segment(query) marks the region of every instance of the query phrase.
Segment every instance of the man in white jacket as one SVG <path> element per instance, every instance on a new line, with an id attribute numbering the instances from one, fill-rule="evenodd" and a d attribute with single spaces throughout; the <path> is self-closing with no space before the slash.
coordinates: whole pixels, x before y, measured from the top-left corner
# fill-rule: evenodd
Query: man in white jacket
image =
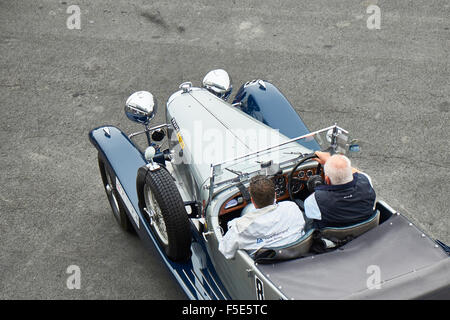
<path id="1" fill-rule="evenodd" d="M 250 184 L 249 191 L 253 205 L 256 209 L 244 214 L 242 217 L 234 219 L 228 223 L 228 231 L 219 242 L 219 249 L 227 259 L 232 259 L 238 249 L 248 250 L 251 255 L 262 247 L 276 247 L 286 245 L 295 241 L 304 235 L 304 230 L 305 223 L 302 212 L 294 202 L 290 201 L 284 201 L 279 203 L 275 203 L 276 198 L 274 182 L 265 176 L 256 176 L 251 179 Z"/>

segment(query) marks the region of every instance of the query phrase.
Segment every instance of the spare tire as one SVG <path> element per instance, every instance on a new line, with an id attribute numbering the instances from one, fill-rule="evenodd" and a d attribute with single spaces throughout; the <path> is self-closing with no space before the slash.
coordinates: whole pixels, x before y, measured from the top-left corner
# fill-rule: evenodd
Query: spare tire
<path id="1" fill-rule="evenodd" d="M 188 259 L 191 254 L 190 248 L 191 244 L 191 232 L 189 219 L 181 196 L 172 177 L 166 169 L 161 167 L 153 172 L 145 166 L 138 169 L 137 182 L 137 189 L 139 201 L 139 207 L 145 219 L 159 243 L 169 258 L 174 261 L 183 261 Z"/>

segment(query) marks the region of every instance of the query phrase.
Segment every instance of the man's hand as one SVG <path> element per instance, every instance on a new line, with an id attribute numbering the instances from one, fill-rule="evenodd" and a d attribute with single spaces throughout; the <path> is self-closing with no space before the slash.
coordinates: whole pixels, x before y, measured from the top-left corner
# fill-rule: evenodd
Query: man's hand
<path id="1" fill-rule="evenodd" d="M 318 162 L 323 166 L 327 160 L 331 157 L 331 154 L 328 152 L 316 151 L 315 154 L 316 154 L 318 158 L 314 158 L 311 160 L 314 160 Z"/>
<path id="2" fill-rule="evenodd" d="M 314 158 L 311 160 L 314 160 L 318 162 L 319 162 L 323 167 L 325 163 L 331 156 L 332 155 L 328 152 L 316 151 L 315 154 L 316 154 L 318 158 Z M 361 172 L 360 170 L 353 167 L 352 168 L 352 173 Z"/>

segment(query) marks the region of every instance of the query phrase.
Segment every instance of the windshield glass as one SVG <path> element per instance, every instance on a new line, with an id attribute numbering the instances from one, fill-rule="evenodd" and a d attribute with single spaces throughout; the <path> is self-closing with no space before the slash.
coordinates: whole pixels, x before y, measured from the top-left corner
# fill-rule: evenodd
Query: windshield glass
<path id="1" fill-rule="evenodd" d="M 210 193 L 216 191 L 222 187 L 229 187 L 231 183 L 246 182 L 253 176 L 260 174 L 271 175 L 293 166 L 296 162 L 305 156 L 310 154 L 317 150 L 330 151 L 343 154 L 347 153 L 350 148 L 353 151 L 357 151 L 357 145 L 349 142 L 348 131 L 335 125 L 292 139 L 287 139 L 277 144 L 224 161 L 211 165 L 210 188 Z M 314 146 L 318 146 L 312 149 L 308 149 L 303 145 Z"/>

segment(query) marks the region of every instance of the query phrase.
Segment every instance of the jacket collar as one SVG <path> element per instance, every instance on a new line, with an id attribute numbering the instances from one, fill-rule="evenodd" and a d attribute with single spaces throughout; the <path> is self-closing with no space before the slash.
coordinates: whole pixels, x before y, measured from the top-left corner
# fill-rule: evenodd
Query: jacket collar
<path id="1" fill-rule="evenodd" d="M 253 211 L 254 213 L 260 215 L 260 214 L 264 214 L 268 212 L 273 211 L 278 206 L 275 202 L 275 204 L 267 206 L 262 208 L 256 209 Z"/>
<path id="2" fill-rule="evenodd" d="M 326 184 L 318 186 L 314 189 L 316 190 L 333 191 L 342 190 L 353 187 L 355 186 L 358 179 L 358 173 L 354 173 L 353 176 L 353 180 L 345 184 L 337 185 L 326 185 Z"/>

